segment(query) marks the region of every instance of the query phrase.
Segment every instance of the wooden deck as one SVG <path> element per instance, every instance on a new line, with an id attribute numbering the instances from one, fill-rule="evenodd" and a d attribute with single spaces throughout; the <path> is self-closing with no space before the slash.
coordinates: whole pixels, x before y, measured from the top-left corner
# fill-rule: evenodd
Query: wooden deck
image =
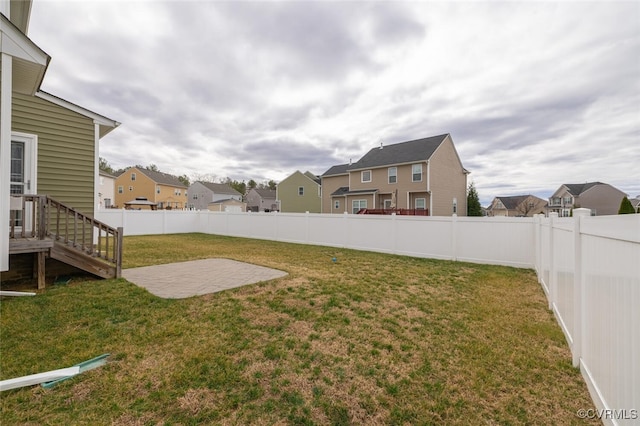
<path id="1" fill-rule="evenodd" d="M 115 278 L 121 276 L 123 228 L 113 228 L 59 202 L 45 195 L 12 194 L 12 206 L 17 207 L 12 209 L 10 225 L 9 254 L 35 253 L 34 264 L 34 275 L 38 280 L 38 289 L 44 288 L 45 268 L 45 258 L 52 258 L 103 278 Z M 30 224 L 28 230 L 21 225 Z"/>

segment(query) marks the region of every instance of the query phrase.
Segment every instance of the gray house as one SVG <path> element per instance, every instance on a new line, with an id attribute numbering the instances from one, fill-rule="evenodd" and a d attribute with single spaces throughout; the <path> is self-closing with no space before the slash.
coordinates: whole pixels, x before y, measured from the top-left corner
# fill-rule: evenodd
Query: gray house
<path id="1" fill-rule="evenodd" d="M 567 217 L 571 215 L 571 210 L 578 207 L 591 209 L 591 215 L 617 215 L 622 199 L 627 195 L 618 189 L 608 184 L 600 182 L 589 182 L 580 184 L 564 184 L 559 187 L 549 199 L 548 212 L 556 212 L 561 217 Z"/>
<path id="2" fill-rule="evenodd" d="M 242 201 L 242 194 L 237 191 L 226 184 L 197 181 L 190 185 L 187 191 L 188 195 L 188 209 L 207 210 L 211 203 L 219 203 L 230 200 Z"/>
<path id="3" fill-rule="evenodd" d="M 253 188 L 248 191 L 246 196 L 247 210 L 256 212 L 261 211 L 269 212 L 272 211 L 278 211 L 279 207 L 276 200 L 276 190 L 265 188 L 266 189 Z"/>

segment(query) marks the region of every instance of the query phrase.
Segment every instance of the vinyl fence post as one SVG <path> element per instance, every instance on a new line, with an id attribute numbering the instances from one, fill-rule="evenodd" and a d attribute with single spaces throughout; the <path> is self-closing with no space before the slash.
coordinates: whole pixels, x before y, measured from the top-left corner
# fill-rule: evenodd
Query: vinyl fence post
<path id="1" fill-rule="evenodd" d="M 451 253 L 453 261 L 457 261 L 457 214 L 454 213 L 452 216 L 451 228 L 452 232 L 452 242 L 451 240 L 452 253 Z"/>
<path id="2" fill-rule="evenodd" d="M 549 309 L 553 311 L 557 296 L 556 273 L 555 269 L 554 254 L 554 222 L 558 217 L 558 213 L 552 211 L 549 215 L 549 245 L 548 249 L 549 255 L 549 284 L 548 282 L 549 290 Z"/>
<path id="3" fill-rule="evenodd" d="M 574 321 L 572 356 L 573 366 L 577 368 L 580 366 L 580 360 L 582 356 L 583 342 L 584 316 L 584 284 L 582 270 L 582 250 L 581 223 L 584 217 L 590 216 L 590 209 L 582 208 L 578 208 L 573 210 L 574 222 L 574 227 L 573 231 L 574 235 L 574 294 L 573 292 Z"/>

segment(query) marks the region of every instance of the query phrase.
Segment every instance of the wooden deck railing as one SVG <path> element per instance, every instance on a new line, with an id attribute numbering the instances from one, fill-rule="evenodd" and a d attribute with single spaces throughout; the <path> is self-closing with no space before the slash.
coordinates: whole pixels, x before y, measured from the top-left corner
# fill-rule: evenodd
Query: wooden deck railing
<path id="1" fill-rule="evenodd" d="M 48 238 L 76 251 L 111 264 L 115 267 L 116 277 L 121 277 L 122 253 L 122 228 L 113 228 L 60 202 L 45 195 L 12 194 L 10 221 L 10 239 L 30 239 L 43 240 Z"/>
<path id="2" fill-rule="evenodd" d="M 364 209 L 360 209 L 356 214 L 366 214 L 389 215 L 393 214 L 400 215 L 406 215 L 425 216 L 429 216 L 428 209 L 406 209 L 402 208 L 398 209 L 370 209 L 366 208 Z"/>

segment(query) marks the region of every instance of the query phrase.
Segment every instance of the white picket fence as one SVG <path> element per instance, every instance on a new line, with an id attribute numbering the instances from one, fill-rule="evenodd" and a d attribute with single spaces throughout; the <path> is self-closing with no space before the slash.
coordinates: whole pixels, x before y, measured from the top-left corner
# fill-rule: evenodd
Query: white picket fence
<path id="1" fill-rule="evenodd" d="M 170 234 L 194 232 L 372 251 L 418 257 L 472 262 L 534 269 L 571 349 L 574 366 L 579 367 L 598 410 L 595 414 L 606 424 L 619 425 L 640 424 L 640 215 L 627 215 L 591 217 L 587 209 L 575 209 L 573 218 L 544 217 L 526 218 L 499 218 L 443 217 L 268 213 L 241 213 L 197 211 L 153 211 L 101 210 L 96 218 L 114 227 L 122 226 L 126 235 Z"/>

